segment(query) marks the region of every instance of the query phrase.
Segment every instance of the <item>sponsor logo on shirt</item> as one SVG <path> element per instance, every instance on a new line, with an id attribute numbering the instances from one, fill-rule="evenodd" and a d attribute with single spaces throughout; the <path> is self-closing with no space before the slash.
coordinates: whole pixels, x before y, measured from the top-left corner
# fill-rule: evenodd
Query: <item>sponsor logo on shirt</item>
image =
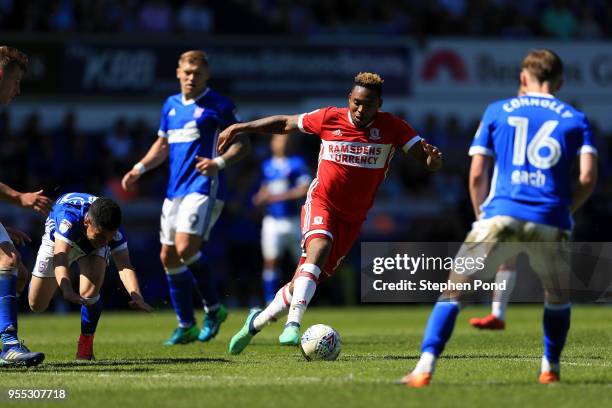
<path id="1" fill-rule="evenodd" d="M 59 227 L 59 232 L 63 234 L 64 234 L 68 231 L 69 231 L 72 226 L 72 225 L 68 220 L 64 219 L 63 219 L 60 224 Z"/>
<path id="2" fill-rule="evenodd" d="M 168 143 L 172 144 L 175 143 L 185 143 L 192 142 L 200 138 L 200 132 L 198 128 L 195 119 L 185 124 L 183 128 L 175 129 L 171 129 L 167 131 L 168 137 Z"/>
<path id="3" fill-rule="evenodd" d="M 376 169 L 380 169 L 384 168 L 391 149 L 391 145 L 385 144 L 351 142 L 329 141 L 323 140 L 323 148 L 322 160 L 326 160 L 345 165 L 357 167 Z"/>

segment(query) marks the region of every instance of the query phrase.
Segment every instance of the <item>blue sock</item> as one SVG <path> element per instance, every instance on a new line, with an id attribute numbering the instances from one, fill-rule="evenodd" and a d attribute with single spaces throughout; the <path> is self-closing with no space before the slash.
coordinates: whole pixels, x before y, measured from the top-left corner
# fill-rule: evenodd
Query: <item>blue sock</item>
<path id="1" fill-rule="evenodd" d="M 553 364 L 559 363 L 560 356 L 564 346 L 570 326 L 571 304 L 562 305 L 551 305 L 545 304 L 543 319 L 544 337 L 544 354 L 547 360 Z"/>
<path id="2" fill-rule="evenodd" d="M 12 273 L 12 271 L 5 270 L 1 272 L 10 272 L 8 273 L 0 273 L 0 335 L 4 349 L 18 343 L 17 330 L 17 311 L 18 307 L 16 291 L 17 275 Z"/>
<path id="3" fill-rule="evenodd" d="M 203 301 L 206 306 L 211 306 L 218 305 L 220 301 L 219 295 L 218 294 L 216 282 L 211 272 L 205 255 L 201 253 L 198 253 L 191 259 L 196 258 L 196 260 L 189 264 L 188 267 L 192 273 Z"/>
<path id="4" fill-rule="evenodd" d="M 195 322 L 193 299 L 193 277 L 190 271 L 185 266 L 181 272 L 166 275 L 169 287 L 171 301 L 181 327 L 191 327 Z"/>
<path id="5" fill-rule="evenodd" d="M 279 274 L 277 269 L 264 269 L 262 279 L 262 283 L 264 299 L 267 304 L 271 303 L 274 299 L 279 286 Z"/>
<path id="6" fill-rule="evenodd" d="M 433 354 L 437 357 L 441 354 L 445 347 L 446 342 L 450 339 L 455 324 L 456 318 L 459 312 L 459 303 L 450 301 L 438 301 L 435 305 L 430 315 L 426 328 L 421 348 L 421 352 L 429 352 Z"/>
<path id="7" fill-rule="evenodd" d="M 81 310 L 81 333 L 85 335 L 94 335 L 103 309 L 101 299 L 97 299 L 99 300 L 95 303 L 87 306 L 82 305 Z"/>

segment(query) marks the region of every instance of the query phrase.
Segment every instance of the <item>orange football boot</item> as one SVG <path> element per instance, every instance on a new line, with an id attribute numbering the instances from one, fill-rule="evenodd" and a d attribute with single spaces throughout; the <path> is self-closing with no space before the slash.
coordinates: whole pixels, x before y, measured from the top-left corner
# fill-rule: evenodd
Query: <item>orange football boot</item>
<path id="1" fill-rule="evenodd" d="M 560 381 L 560 378 L 559 373 L 557 373 L 553 371 L 545 371 L 547 372 L 542 372 L 539 377 L 539 383 L 542 384 L 550 384 L 555 383 Z"/>
<path id="2" fill-rule="evenodd" d="M 432 377 L 432 374 L 428 372 L 425 372 L 414 374 L 412 372 L 407 374 L 396 383 L 402 384 L 408 387 L 413 388 L 421 388 L 425 387 L 429 385 Z"/>
<path id="3" fill-rule="evenodd" d="M 469 324 L 475 328 L 491 330 L 505 330 L 505 321 L 498 318 L 492 314 L 489 314 L 488 316 L 481 318 L 473 318 L 469 319 Z"/>

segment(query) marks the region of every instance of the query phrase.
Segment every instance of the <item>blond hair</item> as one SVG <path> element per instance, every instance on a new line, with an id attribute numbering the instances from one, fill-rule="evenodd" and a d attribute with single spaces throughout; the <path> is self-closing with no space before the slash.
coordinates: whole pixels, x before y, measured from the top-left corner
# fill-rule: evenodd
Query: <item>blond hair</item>
<path id="1" fill-rule="evenodd" d="M 208 58 L 207 54 L 203 51 L 199 50 L 190 50 L 181 54 L 181 55 L 178 61 L 179 65 L 186 62 L 190 64 L 202 64 L 206 66 L 208 65 Z"/>
<path id="2" fill-rule="evenodd" d="M 0 46 L 0 69 L 6 70 L 10 70 L 15 67 L 19 67 L 23 72 L 27 72 L 28 61 L 28 57 L 24 53 L 17 49 L 9 46 Z"/>
<path id="3" fill-rule="evenodd" d="M 378 74 L 370 72 L 359 72 L 354 79 L 353 87 L 358 86 L 370 89 L 376 91 L 380 96 L 382 93 L 382 85 L 384 81 Z"/>

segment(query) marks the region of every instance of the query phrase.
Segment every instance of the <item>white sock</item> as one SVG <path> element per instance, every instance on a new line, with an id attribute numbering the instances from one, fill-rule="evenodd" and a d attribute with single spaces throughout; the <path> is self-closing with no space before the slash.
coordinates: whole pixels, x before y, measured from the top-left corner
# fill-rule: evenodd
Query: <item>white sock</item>
<path id="1" fill-rule="evenodd" d="M 412 372 L 413 374 L 428 373 L 433 373 L 435 366 L 437 358 L 433 353 L 427 352 L 423 352 L 415 368 Z"/>
<path id="2" fill-rule="evenodd" d="M 497 271 L 495 283 L 500 284 L 505 281 L 506 290 L 496 290 L 493 295 L 492 310 L 492 314 L 500 320 L 505 320 L 505 312 L 516 282 L 516 271 L 507 270 Z"/>
<path id="3" fill-rule="evenodd" d="M 273 300 L 254 320 L 253 325 L 256 330 L 260 330 L 271 321 L 276 321 L 279 315 L 286 310 L 291 303 L 293 297 L 289 290 L 289 284 L 287 284 L 278 290 Z"/>
<path id="4" fill-rule="evenodd" d="M 553 371 L 551 372 L 559 373 L 560 371 L 560 363 L 550 363 L 545 356 L 542 357 L 541 368 L 541 372 L 548 372 Z"/>
<path id="5" fill-rule="evenodd" d="M 287 319 L 287 323 L 295 323 L 300 324 L 303 317 L 304 313 L 316 290 L 316 282 L 320 276 L 321 270 L 317 265 L 310 263 L 306 263 L 301 266 L 298 276 L 294 281 L 293 299 L 289 311 Z"/>

